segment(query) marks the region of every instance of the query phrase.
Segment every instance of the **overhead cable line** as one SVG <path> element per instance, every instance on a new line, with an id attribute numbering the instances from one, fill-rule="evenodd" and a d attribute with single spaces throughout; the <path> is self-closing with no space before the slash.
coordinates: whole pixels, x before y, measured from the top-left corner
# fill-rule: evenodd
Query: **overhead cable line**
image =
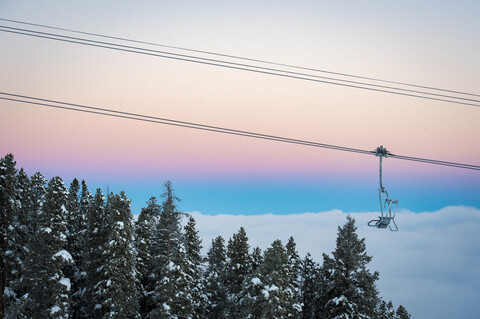
<path id="1" fill-rule="evenodd" d="M 214 132 L 245 136 L 291 143 L 332 149 L 357 153 L 368 154 L 373 153 L 370 151 L 333 145 L 307 141 L 251 132 L 195 123 L 191 122 L 181 121 L 151 116 L 134 113 L 83 105 L 44 99 L 8 93 L 0 91 L 0 95 L 8 96 L 8 98 L 0 96 L 0 99 L 58 108 L 81 111 L 102 115 L 109 115 L 117 117 L 140 120 L 154 123 L 185 127 Z"/>
<path id="2" fill-rule="evenodd" d="M 33 26 L 55 30 L 63 31 L 80 34 L 123 41 L 134 43 L 149 45 L 185 51 L 236 59 L 241 60 L 285 67 L 334 75 L 360 79 L 406 86 L 458 94 L 480 97 L 480 94 L 477 94 L 427 86 L 395 81 L 381 79 L 344 73 L 329 71 L 315 68 L 298 66 L 289 64 L 274 62 L 234 55 L 218 53 L 210 51 L 201 50 L 182 47 L 156 43 L 130 39 L 122 37 L 106 35 L 97 33 L 87 32 L 70 29 L 51 26 L 15 20 L 0 18 L 0 21 L 4 21 L 14 23 Z"/>
<path id="3" fill-rule="evenodd" d="M 212 132 L 253 138 L 274 141 L 313 147 L 330 149 L 366 155 L 376 155 L 376 150 L 372 151 L 329 144 L 308 141 L 299 139 L 295 139 L 247 131 L 220 127 L 190 122 L 175 120 L 136 113 L 126 112 L 110 109 L 71 103 L 64 102 L 21 95 L 4 92 L 0 92 L 0 99 L 10 101 L 23 103 L 40 106 L 68 110 L 93 114 L 153 123 L 194 129 Z M 476 165 L 459 163 L 399 155 L 390 153 L 389 152 L 388 157 L 398 159 L 437 165 L 480 171 L 480 165 Z"/>
<path id="4" fill-rule="evenodd" d="M 197 63 L 208 65 L 272 75 L 316 82 L 374 91 L 413 97 L 445 102 L 473 106 L 480 107 L 480 100 L 471 99 L 439 94 L 372 84 L 320 76 L 277 69 L 256 66 L 213 59 L 209 59 L 201 57 L 148 49 L 138 47 L 122 45 L 114 43 L 67 36 L 24 29 L 15 28 L 4 26 L 0 26 L 0 31 L 66 42 L 104 48 L 133 53 Z"/>

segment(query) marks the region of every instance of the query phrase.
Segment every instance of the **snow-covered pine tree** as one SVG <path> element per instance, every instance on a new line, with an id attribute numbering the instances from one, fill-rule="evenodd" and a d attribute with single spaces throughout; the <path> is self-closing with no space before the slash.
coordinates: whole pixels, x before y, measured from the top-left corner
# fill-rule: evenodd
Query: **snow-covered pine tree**
<path id="1" fill-rule="evenodd" d="M 87 244 L 89 235 L 88 230 L 87 212 L 93 202 L 93 196 L 89 191 L 86 183 L 83 179 L 81 183 L 80 194 L 78 201 L 79 204 L 78 213 L 79 220 L 77 221 L 76 234 L 76 262 L 75 289 L 72 294 L 72 300 L 75 309 L 72 313 L 72 318 L 75 319 L 89 318 L 88 311 L 88 305 L 89 301 L 87 300 L 88 278 L 87 273 L 88 264 L 90 261 L 90 257 L 88 253 Z"/>
<path id="2" fill-rule="evenodd" d="M 212 245 L 208 252 L 208 259 L 207 257 L 208 264 L 205 278 L 206 294 L 208 299 L 208 303 L 205 316 L 206 319 L 228 319 L 227 312 L 228 303 L 227 294 L 227 288 L 225 282 L 226 253 L 225 248 L 225 242 L 221 235 L 212 240 Z"/>
<path id="3" fill-rule="evenodd" d="M 245 278 L 242 284 L 242 290 L 239 294 L 238 312 L 237 314 L 239 319 L 246 319 L 267 318 L 266 313 L 267 309 L 265 308 L 268 302 L 269 292 L 261 278 L 264 278 L 260 272 L 261 263 L 254 272 L 253 269 Z M 276 316 L 271 318 L 277 318 Z"/>
<path id="4" fill-rule="evenodd" d="M 181 219 L 182 213 L 177 209 L 176 202 L 180 200 L 175 194 L 170 181 L 164 183 L 165 191 L 162 195 L 164 199 L 161 215 L 155 231 L 155 242 L 153 248 L 153 271 L 156 281 L 155 291 L 152 295 L 155 306 L 149 314 L 147 318 L 160 318 L 193 317 L 193 306 L 191 290 L 193 286 L 193 279 L 189 273 L 188 268 L 189 268 L 181 228 Z"/>
<path id="5" fill-rule="evenodd" d="M 330 293 L 330 298 L 326 305 L 327 318 L 343 319 L 352 318 L 370 318 L 374 316 L 379 300 L 375 282 L 378 280 L 379 275 L 377 272 L 371 273 L 367 268 L 367 264 L 371 261 L 371 257 L 366 254 L 366 250 L 365 239 L 359 239 L 356 231 L 355 220 L 348 215 L 346 224 L 342 227 L 338 227 L 338 233 L 335 252 L 333 252 L 334 262 L 330 263 L 332 274 L 332 289 Z"/>
<path id="6" fill-rule="evenodd" d="M 406 309 L 406 308 L 401 305 L 397 308 L 396 315 L 395 319 L 410 319 L 411 317 L 411 316 Z"/>
<path id="7" fill-rule="evenodd" d="M 12 261 L 10 265 L 10 279 L 9 281 L 10 293 L 5 300 L 6 307 L 5 312 L 5 318 L 17 318 L 21 313 L 21 296 L 28 292 L 23 283 L 25 279 L 24 268 L 28 253 L 28 249 L 27 245 L 31 235 L 31 229 L 32 221 L 30 215 L 32 211 L 32 201 L 30 179 L 22 168 L 17 175 L 16 192 L 17 212 L 14 218 L 10 234 L 12 253 L 10 257 Z"/>
<path id="8" fill-rule="evenodd" d="M 389 301 L 388 303 L 383 300 L 382 299 L 379 303 L 378 310 L 376 315 L 375 318 L 380 319 L 396 319 L 395 316 L 395 309 L 394 309 L 392 301 Z"/>
<path id="9" fill-rule="evenodd" d="M 7 154 L 5 157 L 0 159 L 0 318 L 5 315 L 6 302 L 11 302 L 15 303 L 15 294 L 13 290 L 10 286 L 10 280 L 12 276 L 11 272 L 15 256 L 16 249 L 12 233 L 15 227 L 16 219 L 20 206 L 17 200 L 17 177 L 16 179 L 17 170 L 15 167 L 16 163 L 12 154 Z"/>
<path id="10" fill-rule="evenodd" d="M 289 260 L 289 264 L 291 268 L 291 283 L 293 286 L 293 296 L 292 300 L 293 304 L 303 306 L 301 294 L 302 278 L 301 274 L 302 270 L 301 260 L 299 256 L 298 252 L 296 248 L 296 244 L 292 235 L 285 246 Z"/>
<path id="11" fill-rule="evenodd" d="M 87 275 L 85 298 L 86 302 L 85 307 L 90 318 L 102 318 L 104 310 L 102 304 L 103 292 L 99 284 L 102 279 L 102 274 L 104 267 L 104 263 L 106 259 L 106 252 L 103 247 L 107 242 L 109 234 L 109 220 L 105 206 L 105 197 L 100 188 L 98 188 L 90 205 L 86 209 L 87 229 L 87 236 L 85 236 L 85 250 L 88 257 L 86 261 L 85 267 Z"/>
<path id="12" fill-rule="evenodd" d="M 188 266 L 187 271 L 192 279 L 192 285 L 191 290 L 194 312 L 193 319 L 202 319 L 207 307 L 207 301 L 205 293 L 205 287 L 203 277 L 202 275 L 203 271 L 202 269 L 203 257 L 201 256 L 202 242 L 195 227 L 196 223 L 194 218 L 190 216 L 188 221 L 184 228 L 184 244 L 186 252 L 187 266 Z"/>
<path id="13" fill-rule="evenodd" d="M 25 272 L 29 279 L 28 285 L 29 287 L 28 294 L 24 297 L 25 301 L 23 313 L 38 318 L 69 318 L 71 280 L 65 274 L 65 269 L 73 262 L 71 254 L 65 249 L 67 245 L 66 234 L 67 230 L 66 223 L 66 206 L 68 192 L 60 177 L 54 177 L 49 182 L 46 190 L 45 199 L 38 217 L 38 222 L 36 232 L 29 244 L 29 258 L 27 259 Z M 41 192 L 41 180 L 40 182 L 39 188 Z"/>
<path id="14" fill-rule="evenodd" d="M 167 319 L 188 318 L 194 318 L 195 313 L 192 289 L 194 282 L 193 278 L 189 275 L 189 263 L 186 256 L 186 252 L 183 243 L 179 242 L 178 245 L 171 255 L 168 264 L 164 266 L 163 276 L 158 283 L 155 292 L 154 299 L 156 306 L 152 311 L 148 318 L 163 318 Z"/>
<path id="15" fill-rule="evenodd" d="M 46 180 L 40 173 L 36 173 L 30 179 L 28 195 L 24 193 L 22 201 L 27 203 L 22 204 L 22 211 L 27 210 L 30 212 L 25 216 L 26 220 L 26 230 L 29 235 L 26 239 L 26 243 L 24 247 L 25 253 L 21 265 L 21 276 L 18 288 L 16 292 L 18 299 L 18 306 L 15 310 L 16 315 L 10 316 L 13 318 L 31 318 L 33 310 L 41 308 L 39 304 L 36 305 L 32 297 L 35 291 L 31 289 L 37 279 L 38 273 L 41 268 L 36 253 L 39 249 L 39 240 L 37 237 L 39 227 L 39 217 L 43 214 L 42 209 L 45 198 L 46 188 Z"/>
<path id="16" fill-rule="evenodd" d="M 132 221 L 133 219 L 130 208 L 130 201 L 122 190 L 121 194 L 110 195 L 106 209 L 109 223 L 107 241 L 103 243 L 104 254 L 105 258 L 100 280 L 97 285 L 98 289 L 102 292 L 100 297 L 102 308 L 103 318 L 129 319 L 136 318 L 140 318 L 136 285 L 137 272 L 135 266 L 135 256 L 133 242 L 134 231 Z"/>
<path id="17" fill-rule="evenodd" d="M 170 257 L 179 246 L 179 244 L 182 240 L 182 232 L 181 221 L 182 213 L 177 208 L 176 203 L 181 200 L 176 195 L 170 181 L 166 181 L 164 184 L 165 192 L 161 195 L 164 200 L 162 204 L 162 209 L 155 233 L 155 246 L 153 247 L 154 253 L 154 266 L 156 275 L 160 274 L 162 268 L 170 261 Z M 158 269 L 160 272 L 156 273 Z"/>
<path id="18" fill-rule="evenodd" d="M 260 248 L 258 246 L 254 248 L 251 255 L 252 263 L 251 269 L 251 273 L 255 272 L 259 265 L 260 266 L 262 264 L 263 260 L 262 252 Z"/>
<path id="19" fill-rule="evenodd" d="M 392 301 L 389 301 L 386 305 L 386 317 L 389 319 L 395 319 L 395 310 Z"/>
<path id="20" fill-rule="evenodd" d="M 240 294 L 242 290 L 242 285 L 244 281 L 251 272 L 251 265 L 252 259 L 249 253 L 249 249 L 248 238 L 245 230 L 242 226 L 236 235 L 235 233 L 229 240 L 227 248 L 227 259 L 225 277 L 228 291 L 229 309 L 229 318 L 239 318 L 240 314 L 239 313 L 240 310 L 238 306 L 241 297 Z"/>
<path id="21" fill-rule="evenodd" d="M 71 280 L 72 287 L 71 306 L 71 317 L 78 318 L 83 302 L 80 297 L 81 297 L 84 288 L 80 285 L 82 269 L 81 258 L 84 253 L 82 251 L 83 247 L 82 236 L 86 228 L 85 218 L 80 209 L 80 193 L 81 187 L 79 181 L 75 178 L 70 185 L 66 206 L 67 234 L 67 245 L 66 250 L 69 251 L 73 258 L 73 262 L 70 267 L 67 268 L 66 274 Z"/>
<path id="22" fill-rule="evenodd" d="M 151 197 L 147 202 L 147 206 L 141 210 L 135 226 L 135 243 L 137 263 L 136 264 L 138 279 L 139 307 L 141 316 L 144 317 L 153 309 L 153 301 L 151 296 L 155 288 L 155 278 L 153 275 L 153 268 L 152 253 L 156 224 L 161 212 L 161 207 L 157 202 L 156 197 Z"/>
<path id="23" fill-rule="evenodd" d="M 302 268 L 301 272 L 302 282 L 301 286 L 302 306 L 302 319 L 313 319 L 317 318 L 316 313 L 316 309 L 315 305 L 318 299 L 318 277 L 319 271 L 318 266 L 315 262 L 311 257 L 311 256 L 308 252 L 307 254 L 302 262 Z"/>
<path id="24" fill-rule="evenodd" d="M 293 279 L 294 270 L 289 255 L 280 240 L 277 240 L 272 243 L 272 246 L 265 251 L 264 255 L 263 262 L 259 267 L 257 273 L 264 285 L 264 290 L 262 291 L 265 301 L 263 308 L 265 318 L 300 318 L 301 306 L 295 291 L 296 289 Z"/>

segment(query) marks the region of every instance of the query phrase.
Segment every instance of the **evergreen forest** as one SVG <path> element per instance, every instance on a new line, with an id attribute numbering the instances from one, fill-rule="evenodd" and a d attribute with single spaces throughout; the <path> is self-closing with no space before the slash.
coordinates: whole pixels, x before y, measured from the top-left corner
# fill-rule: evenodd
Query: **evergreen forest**
<path id="1" fill-rule="evenodd" d="M 245 319 L 266 318 L 407 319 L 411 316 L 403 306 L 394 307 L 391 301 L 385 301 L 380 295 L 376 285 L 380 273 L 369 270 L 368 265 L 372 258 L 366 251 L 365 239 L 358 238 L 354 219 L 348 216 L 344 225 L 338 227 L 335 250 L 316 262 L 309 254 L 300 258 L 293 236 L 285 244 L 276 239 L 264 252 L 249 243 L 246 230 L 242 227 L 227 240 L 218 235 L 211 243 L 202 243 L 193 217 L 178 210 L 178 198 L 170 182 L 165 182 L 162 197 L 151 197 L 135 220 L 130 209 L 130 201 L 124 192 L 104 194 L 100 188 L 90 192 L 85 181 L 73 180 L 67 187 L 59 176 L 47 181 L 40 172 L 28 177 L 23 169 L 17 169 L 13 154 L 8 154 L 0 160 L 0 319 L 35 318 L 87 318 L 212 319 L 233 318 Z M 205 256 L 201 254 L 203 245 L 208 245 Z"/>

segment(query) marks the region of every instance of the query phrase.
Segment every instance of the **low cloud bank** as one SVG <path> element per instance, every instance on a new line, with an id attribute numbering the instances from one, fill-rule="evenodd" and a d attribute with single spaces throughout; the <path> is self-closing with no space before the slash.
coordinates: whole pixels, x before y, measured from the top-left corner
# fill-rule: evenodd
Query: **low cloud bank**
<path id="1" fill-rule="evenodd" d="M 387 301 L 391 299 L 396 306 L 402 303 L 415 318 L 480 318 L 480 308 L 476 305 L 480 297 L 480 210 L 472 207 L 455 206 L 444 208 L 438 211 L 417 213 L 406 211 L 398 213 L 396 219 L 400 232 L 394 232 L 367 227 L 367 222 L 377 217 L 379 213 L 347 213 L 356 218 L 359 236 L 366 239 L 368 254 L 374 256 L 369 269 L 380 271 L 380 279 L 378 284 L 381 294 Z M 259 247 L 263 250 L 278 238 L 285 244 L 290 236 L 294 236 L 301 258 L 309 251 L 316 262 L 321 262 L 323 253 L 329 254 L 335 249 L 337 228 L 345 223 L 347 214 L 338 210 L 328 212 L 281 215 L 268 214 L 247 216 L 243 215 L 205 215 L 198 212 L 191 212 L 197 222 L 197 228 L 203 240 L 204 252 L 210 247 L 212 239 L 220 235 L 227 240 L 242 226 L 246 229 L 250 245 Z"/>

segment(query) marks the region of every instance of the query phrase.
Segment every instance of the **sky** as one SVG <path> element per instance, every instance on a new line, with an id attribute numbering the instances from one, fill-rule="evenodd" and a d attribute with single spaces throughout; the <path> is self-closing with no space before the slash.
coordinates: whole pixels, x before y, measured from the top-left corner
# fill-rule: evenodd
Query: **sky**
<path id="1" fill-rule="evenodd" d="M 0 32 L 0 92 L 4 92 L 255 132 L 367 150 L 383 145 L 393 154 L 480 165 L 480 109 L 476 107 L 371 91 L 91 47 Z M 378 211 L 379 159 L 374 156 L 247 138 L 42 107 L 0 100 L 0 157 L 12 152 L 20 166 L 30 174 L 40 170 L 48 179 L 59 174 L 67 184 L 74 178 L 85 179 L 91 191 L 98 187 L 115 192 L 123 190 L 132 201 L 132 212 L 137 215 L 149 197 L 162 195 L 164 182 L 170 179 L 181 200 L 180 209 L 207 217 L 226 216 L 230 219 L 265 216 L 299 216 L 310 213 L 336 225 L 342 223 L 325 212 L 357 213 L 362 217 Z M 336 1 L 144 1 L 140 3 L 123 1 L 4 1 L 0 2 L 0 18 L 16 20 L 173 46 L 213 52 L 367 77 L 479 94 L 480 54 L 480 3 L 476 1 Z M 480 206 L 480 172 L 388 158 L 383 160 L 383 183 L 392 198 L 399 200 L 398 224 L 402 230 L 406 219 L 415 226 L 415 216 L 429 216 L 442 219 L 444 210 L 453 207 L 467 210 L 475 217 Z M 410 291 L 401 283 L 399 287 L 385 286 L 385 295 L 397 296 L 392 291 L 404 289 L 412 294 L 409 301 L 426 299 L 419 291 Z M 445 242 L 430 240 L 414 251 L 428 253 Z M 389 243 L 390 233 L 372 233 L 362 224 L 359 229 L 384 242 Z M 50 32 L 61 32 L 0 21 L 0 25 Z M 459 272 L 452 272 L 445 287 L 453 284 Z M 478 249 L 464 236 L 470 250 L 478 255 Z M 419 268 L 417 275 L 436 281 Z M 413 233 L 418 229 L 413 228 L 397 236 Z M 418 313 L 427 313 L 430 309 L 425 305 Z M 478 294 L 473 282 L 466 285 Z M 381 274 L 390 271 L 379 264 Z M 283 228 L 279 227 L 278 236 L 284 238 Z M 398 265 L 406 265 L 410 261 L 401 259 Z M 450 246 L 454 257 L 460 252 Z M 472 307 L 465 307 L 465 319 Z M 168 49 L 181 55 L 186 51 Z M 431 229 L 437 236 L 441 229 Z M 166 49 L 144 45 L 150 49 Z"/>

